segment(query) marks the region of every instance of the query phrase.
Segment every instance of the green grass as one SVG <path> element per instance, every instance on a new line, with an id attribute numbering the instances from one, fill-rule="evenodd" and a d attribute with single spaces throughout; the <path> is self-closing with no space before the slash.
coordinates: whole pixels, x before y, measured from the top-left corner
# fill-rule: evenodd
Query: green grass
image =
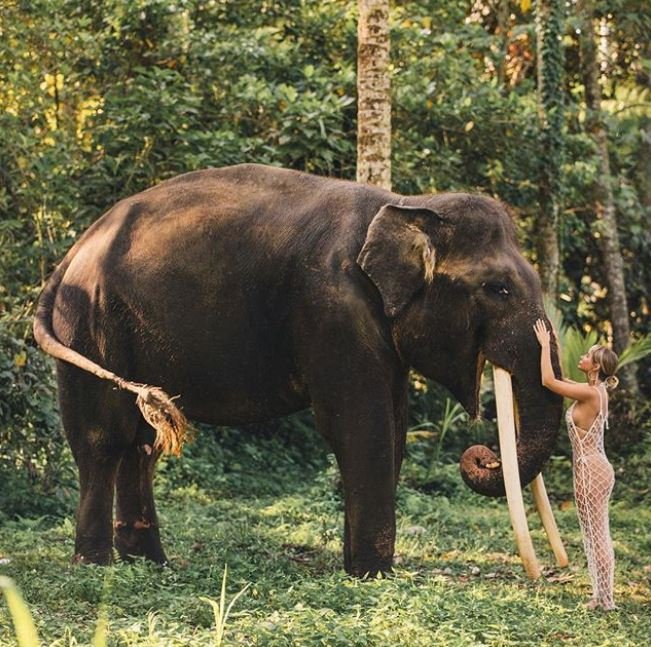
<path id="1" fill-rule="evenodd" d="M 251 585 L 235 603 L 226 622 L 223 645 L 305 646 L 434 645 L 645 645 L 651 632 L 650 539 L 651 513 L 644 501 L 633 503 L 623 480 L 615 492 L 611 519 L 617 559 L 616 586 L 617 611 L 605 614 L 582 608 L 590 592 L 575 511 L 567 495 L 567 459 L 553 461 L 548 479 L 558 521 L 572 564 L 562 572 L 552 568 L 552 558 L 536 515 L 529 516 L 534 542 L 548 576 L 534 583 L 526 578 L 515 553 L 505 502 L 479 497 L 465 490 L 454 465 L 441 466 L 447 497 L 420 491 L 414 469 L 406 469 L 398 500 L 398 563 L 394 576 L 364 582 L 347 577 L 342 570 L 341 540 L 342 514 L 334 467 L 316 450 L 270 440 L 249 441 L 237 438 L 221 450 L 212 445 L 190 449 L 186 458 L 170 460 L 161 468 L 157 496 L 163 539 L 171 564 L 165 569 L 144 562 L 120 563 L 108 568 L 72 566 L 73 528 L 71 518 L 40 517 L 6 521 L 0 528 L 0 555 L 11 560 L 0 571 L 14 580 L 31 610 L 42 644 L 63 646 L 92 644 L 160 646 L 217 644 L 214 610 L 203 598 L 220 601 L 225 563 L 229 566 L 225 597 L 227 605 L 242 588 Z M 17 645 L 7 606 L 0 602 L 0 646 Z M 211 471 L 210 452 L 227 456 Z"/>

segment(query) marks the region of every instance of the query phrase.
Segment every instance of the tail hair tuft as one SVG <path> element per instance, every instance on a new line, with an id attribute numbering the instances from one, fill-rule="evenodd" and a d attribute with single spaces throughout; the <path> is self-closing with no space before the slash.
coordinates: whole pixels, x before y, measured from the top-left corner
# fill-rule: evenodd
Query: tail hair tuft
<path id="1" fill-rule="evenodd" d="M 185 442 L 191 440 L 193 436 L 193 430 L 185 416 L 174 403 L 172 398 L 159 387 L 144 385 L 139 385 L 136 403 L 145 419 L 154 429 L 156 433 L 154 448 L 164 454 L 179 456 Z"/>

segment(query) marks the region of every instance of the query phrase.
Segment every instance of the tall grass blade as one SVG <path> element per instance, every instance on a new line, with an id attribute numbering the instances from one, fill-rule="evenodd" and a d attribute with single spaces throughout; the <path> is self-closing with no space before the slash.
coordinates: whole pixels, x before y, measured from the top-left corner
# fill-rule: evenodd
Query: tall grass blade
<path id="1" fill-rule="evenodd" d="M 107 647 L 108 621 L 106 606 L 103 604 L 100 609 L 97 623 L 92 642 L 92 647 Z"/>
<path id="2" fill-rule="evenodd" d="M 20 647 L 38 647 L 40 645 L 37 632 L 29 609 L 19 592 L 13 581 L 9 577 L 0 576 L 0 590 L 2 590 L 6 598 L 9 611 L 14 623 L 17 642 Z"/>
<path id="3" fill-rule="evenodd" d="M 575 381 L 585 381 L 585 377 L 582 371 L 578 367 L 581 356 L 585 354 L 590 348 L 599 342 L 599 338 L 598 334 L 594 329 L 584 334 L 577 327 L 564 327 L 561 334 L 562 366 L 564 375 Z"/>
<path id="4" fill-rule="evenodd" d="M 435 454 L 434 462 L 438 463 L 442 449 L 443 443 L 447 432 L 455 427 L 458 423 L 467 421 L 467 415 L 461 404 L 457 402 L 453 404 L 452 400 L 448 398 L 446 400 L 444 416 L 440 424 L 440 433 Z"/>
<path id="5" fill-rule="evenodd" d="M 98 611 L 98 617 L 95 631 L 93 636 L 92 643 L 92 647 L 107 647 L 108 628 L 109 624 L 108 617 L 108 606 L 112 596 L 114 573 L 113 568 L 109 568 L 105 571 L 102 594 Z"/>
<path id="6" fill-rule="evenodd" d="M 199 599 L 211 605 L 213 610 L 215 626 L 215 634 L 214 641 L 215 647 L 220 647 L 222 644 L 227 620 L 235 603 L 246 591 L 250 585 L 249 583 L 239 591 L 233 598 L 230 603 L 226 607 L 226 592 L 227 570 L 227 565 L 225 565 L 222 582 L 220 598 L 219 602 L 207 597 L 200 597 Z"/>
<path id="7" fill-rule="evenodd" d="M 550 298 L 546 297 L 543 299 L 544 303 L 544 308 L 547 316 L 554 329 L 560 334 L 561 331 L 564 327 L 564 322 L 563 324 L 562 314 L 560 310 Z"/>

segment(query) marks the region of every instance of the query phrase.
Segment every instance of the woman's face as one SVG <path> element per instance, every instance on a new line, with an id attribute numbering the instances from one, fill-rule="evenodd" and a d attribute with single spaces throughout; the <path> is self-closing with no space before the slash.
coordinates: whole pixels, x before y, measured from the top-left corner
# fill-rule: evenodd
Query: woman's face
<path id="1" fill-rule="evenodd" d="M 588 350 L 580 359 L 578 364 L 578 368 L 582 371 L 587 374 L 588 372 L 593 371 L 599 367 L 594 363 L 592 358 L 595 348 L 593 347 Z"/>

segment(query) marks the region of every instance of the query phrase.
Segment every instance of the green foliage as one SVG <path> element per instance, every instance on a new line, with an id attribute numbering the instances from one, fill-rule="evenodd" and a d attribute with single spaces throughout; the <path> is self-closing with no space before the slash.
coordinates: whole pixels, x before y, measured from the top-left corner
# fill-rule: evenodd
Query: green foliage
<path id="1" fill-rule="evenodd" d="M 642 442 L 651 431 L 651 408 L 648 401 L 636 402 L 627 392 L 620 388 L 610 395 L 609 429 L 606 435 L 606 446 L 608 455 L 631 456 L 643 455 L 647 450 Z M 545 308 L 552 325 L 557 332 L 561 349 L 561 360 L 563 375 L 575 381 L 585 382 L 585 376 L 578 368 L 579 359 L 594 345 L 604 343 L 595 329 L 584 331 L 575 326 L 564 324 L 560 310 L 553 303 L 546 301 Z M 617 370 L 626 364 L 642 361 L 651 354 L 651 341 L 648 335 L 637 339 L 633 339 L 621 355 Z M 561 453 L 569 456 L 571 451 L 566 440 L 562 444 Z"/>
<path id="2" fill-rule="evenodd" d="M 578 363 L 581 357 L 588 352 L 590 348 L 599 342 L 598 334 L 594 329 L 584 333 L 576 327 L 567 326 L 560 329 L 560 343 L 562 350 L 562 362 L 563 374 L 575 381 L 585 381 L 585 376 L 578 368 Z"/>
<path id="3" fill-rule="evenodd" d="M 253 426 L 237 429 L 224 427 L 216 428 L 198 424 L 199 431 L 194 441 L 186 445 L 180 457 L 164 457 L 157 468 L 157 481 L 160 486 L 172 490 L 181 488 L 198 489 L 226 495 L 248 492 L 270 495 L 283 490 L 282 480 L 284 475 L 308 468 L 315 469 L 326 465 L 326 445 L 314 429 L 311 413 L 306 411 L 263 426 Z"/>
<path id="4" fill-rule="evenodd" d="M 577 327 L 564 322 L 560 310 L 551 301 L 545 301 L 545 308 L 551 323 L 558 335 L 558 340 L 561 350 L 561 360 L 563 375 L 575 381 L 585 381 L 585 376 L 578 368 L 579 360 L 592 346 L 605 343 L 596 329 L 581 330 Z M 641 337 L 632 338 L 627 346 L 620 355 L 617 370 L 631 363 L 640 362 L 651 354 L 651 333 Z"/>
<path id="5" fill-rule="evenodd" d="M 75 488 L 76 479 L 67 445 L 61 433 L 51 363 L 40 351 L 16 335 L 16 326 L 0 319 L 0 448 L 0 489 L 2 493 L 2 505 L 0 509 L 0 522 L 5 517 L 65 513 L 70 511 L 70 497 Z"/>
<path id="6" fill-rule="evenodd" d="M 536 121 L 535 100 L 521 88 L 507 94 L 494 80 L 484 76 L 484 57 L 494 58 L 497 39 L 476 22 L 463 23 L 459 6 L 431 2 L 424 7 L 411 2 L 400 11 L 405 21 L 392 32 L 392 50 L 397 70 L 394 77 L 393 162 L 397 190 L 409 193 L 467 189 L 472 188 L 501 196 L 512 205 L 521 206 L 535 199 L 534 167 Z M 455 30 L 437 30 L 436 19 L 449 20 L 459 20 Z"/>
<path id="7" fill-rule="evenodd" d="M 442 415 L 440 418 L 436 417 L 432 419 L 424 419 L 411 428 L 407 432 L 407 441 L 425 439 L 432 440 L 436 439 L 436 443 L 434 449 L 431 459 L 431 466 L 434 467 L 439 463 L 443 445 L 446 436 L 449 431 L 455 432 L 462 428 L 468 420 L 468 416 L 462 406 L 457 402 L 453 402 L 450 398 L 446 398 Z M 423 388 L 428 388 L 425 384 Z"/>

